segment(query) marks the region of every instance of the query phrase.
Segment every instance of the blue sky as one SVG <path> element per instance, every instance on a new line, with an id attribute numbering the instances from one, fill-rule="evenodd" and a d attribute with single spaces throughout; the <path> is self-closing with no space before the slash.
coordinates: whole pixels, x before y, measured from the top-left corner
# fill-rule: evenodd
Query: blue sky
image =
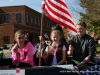
<path id="1" fill-rule="evenodd" d="M 0 0 L 0 7 L 3 6 L 10 6 L 21 5 L 25 5 L 31 8 L 36 10 L 36 11 L 40 12 L 43 10 L 41 8 L 42 0 Z M 83 7 L 82 9 L 79 5 L 79 1 L 81 0 L 65 0 L 66 3 L 68 7 L 70 13 L 72 17 L 73 22 L 76 24 L 78 21 L 80 17 L 79 12 L 84 12 Z"/>

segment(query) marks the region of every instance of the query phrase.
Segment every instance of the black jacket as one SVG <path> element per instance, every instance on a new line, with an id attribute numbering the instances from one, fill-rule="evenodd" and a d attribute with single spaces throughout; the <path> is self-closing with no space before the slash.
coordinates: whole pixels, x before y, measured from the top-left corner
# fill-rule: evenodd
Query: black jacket
<path id="1" fill-rule="evenodd" d="M 74 35 L 71 39 L 70 45 L 71 43 L 74 48 L 73 56 L 73 60 L 74 59 L 80 62 L 84 60 L 84 58 L 88 56 L 91 61 L 93 61 L 96 49 L 96 45 L 94 40 L 90 35 L 86 34 L 81 37 L 78 35 Z"/>

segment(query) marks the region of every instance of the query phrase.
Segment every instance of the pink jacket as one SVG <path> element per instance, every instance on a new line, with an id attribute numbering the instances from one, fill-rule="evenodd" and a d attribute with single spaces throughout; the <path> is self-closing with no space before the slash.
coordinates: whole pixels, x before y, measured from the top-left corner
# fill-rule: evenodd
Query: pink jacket
<path id="1" fill-rule="evenodd" d="M 28 42 L 26 46 L 22 49 L 19 49 L 18 47 L 18 53 L 17 55 L 14 51 L 14 47 L 15 48 L 17 44 L 14 45 L 11 50 L 12 54 L 12 60 L 13 64 L 17 64 L 19 62 L 28 63 L 32 66 L 34 66 L 33 53 L 34 46 L 29 42 Z"/>

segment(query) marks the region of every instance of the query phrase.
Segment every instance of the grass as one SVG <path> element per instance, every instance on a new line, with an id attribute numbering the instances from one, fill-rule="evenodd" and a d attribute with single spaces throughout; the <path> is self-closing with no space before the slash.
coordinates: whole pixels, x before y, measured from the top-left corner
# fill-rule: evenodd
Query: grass
<path id="1" fill-rule="evenodd" d="M 97 52 L 97 56 L 100 56 L 100 45 L 96 45 Z"/>

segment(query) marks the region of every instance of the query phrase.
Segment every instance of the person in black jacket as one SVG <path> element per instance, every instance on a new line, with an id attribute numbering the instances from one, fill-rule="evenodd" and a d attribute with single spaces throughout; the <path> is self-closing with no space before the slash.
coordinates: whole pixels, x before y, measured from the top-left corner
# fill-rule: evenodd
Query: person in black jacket
<path id="1" fill-rule="evenodd" d="M 72 55 L 74 57 L 72 59 L 73 63 L 71 63 L 78 66 L 82 66 L 85 65 L 91 61 L 95 60 L 94 59 L 95 52 L 96 48 L 96 45 L 94 40 L 91 36 L 86 33 L 86 23 L 84 22 L 79 22 L 76 24 L 77 34 L 77 35 L 72 36 L 71 41 L 70 39 L 69 50 L 67 52 L 68 55 Z"/>

